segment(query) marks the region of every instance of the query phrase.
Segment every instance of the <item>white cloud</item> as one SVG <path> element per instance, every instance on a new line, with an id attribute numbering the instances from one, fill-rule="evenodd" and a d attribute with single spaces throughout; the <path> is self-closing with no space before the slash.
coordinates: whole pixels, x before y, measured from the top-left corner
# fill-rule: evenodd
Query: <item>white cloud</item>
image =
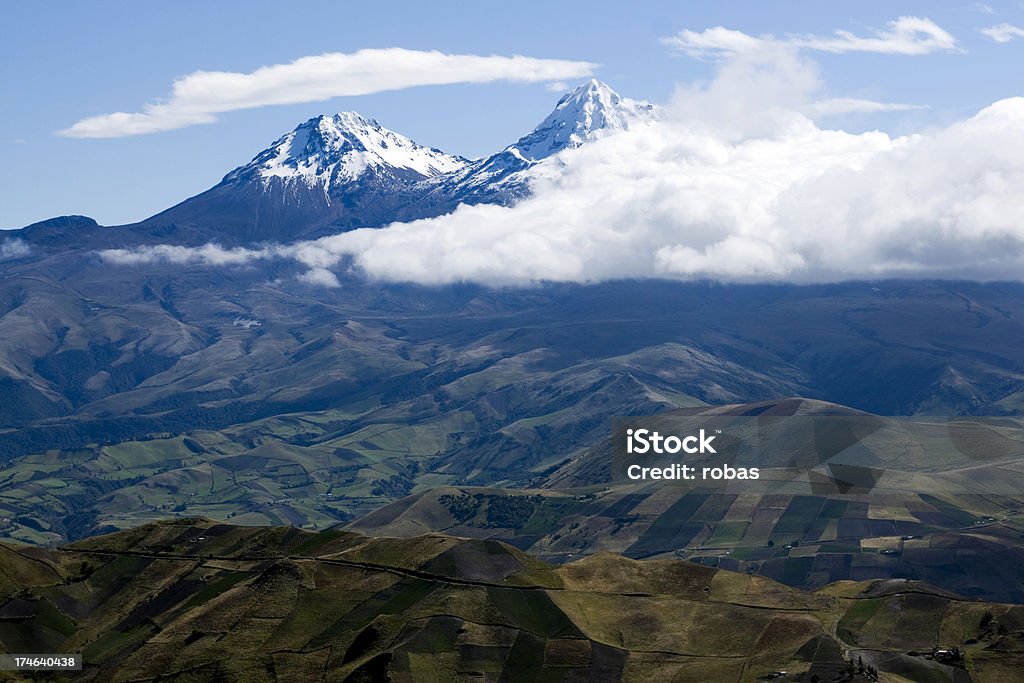
<path id="1" fill-rule="evenodd" d="M 851 98 L 830 98 L 813 102 L 809 108 L 809 113 L 818 116 L 831 116 L 854 113 L 873 113 L 927 109 L 927 105 L 881 102 L 867 99 Z"/>
<path id="2" fill-rule="evenodd" d="M 768 35 L 757 38 L 740 31 L 718 26 L 700 32 L 684 29 L 674 36 L 662 39 L 663 43 L 672 49 L 696 58 L 702 58 L 712 56 L 730 55 L 760 50 L 770 45 L 777 45 L 783 43 Z"/>
<path id="3" fill-rule="evenodd" d="M 779 38 L 769 35 L 757 37 L 719 26 L 699 32 L 686 29 L 674 36 L 664 39 L 665 45 L 696 58 L 719 57 L 779 47 L 834 53 L 863 52 L 899 55 L 923 55 L 935 52 L 958 50 L 956 39 L 930 19 L 905 15 L 888 23 L 886 29 L 876 31 L 870 36 L 859 36 L 845 30 L 836 30 L 832 36 L 796 35 Z"/>
<path id="4" fill-rule="evenodd" d="M 992 15 L 996 14 L 996 13 L 992 6 L 986 3 L 976 2 L 971 5 L 971 9 L 976 12 L 984 14 Z"/>
<path id="5" fill-rule="evenodd" d="M 31 249 L 29 245 L 21 239 L 13 238 L 8 238 L 0 242 L 0 260 L 12 258 L 19 258 L 27 256 L 31 253 Z"/>
<path id="6" fill-rule="evenodd" d="M 67 137 L 104 138 L 146 134 L 214 122 L 218 113 L 264 106 L 324 101 L 335 97 L 363 95 L 418 86 L 464 83 L 483 83 L 501 80 L 520 82 L 543 82 L 591 76 L 597 65 L 589 62 L 512 56 L 451 55 L 440 52 L 390 48 L 361 50 L 353 53 L 331 53 L 304 57 L 290 63 L 262 67 L 250 73 L 211 71 L 198 71 L 175 80 L 170 99 L 146 105 L 140 113 L 117 112 L 83 119 L 58 133 Z"/>
<path id="7" fill-rule="evenodd" d="M 979 31 L 987 37 L 998 43 L 1007 43 L 1019 38 L 1024 38 L 1024 28 L 1023 28 L 1006 23 L 1003 23 L 982 29 Z"/>
<path id="8" fill-rule="evenodd" d="M 211 243 L 200 247 L 187 247 L 176 245 L 161 244 L 129 249 L 112 249 L 100 251 L 100 255 L 108 262 L 123 265 L 142 265 L 161 262 L 185 265 L 196 264 L 217 266 L 234 265 L 244 265 L 258 259 L 270 258 L 278 253 L 273 247 L 258 249 L 235 248 L 227 249 L 217 244 Z"/>
<path id="9" fill-rule="evenodd" d="M 312 268 L 299 276 L 298 280 L 314 286 L 321 286 L 329 288 L 335 288 L 340 287 L 340 283 L 336 275 L 331 271 L 325 268 Z"/>
<path id="10" fill-rule="evenodd" d="M 715 77 L 709 83 L 692 83 L 677 87 L 669 108 L 680 120 L 701 123 L 717 130 L 717 134 L 733 137 L 766 134 L 778 128 L 781 119 L 790 119 L 793 112 L 807 109 L 823 86 L 818 64 L 791 48 L 769 44 L 758 50 L 738 52 L 717 63 Z"/>
<path id="11" fill-rule="evenodd" d="M 782 120 L 791 119 L 795 111 L 814 119 L 845 114 L 866 114 L 926 108 L 926 105 L 882 102 L 858 98 L 821 98 L 824 87 L 818 64 L 800 52 L 784 45 L 767 44 L 758 50 L 731 54 L 727 59 L 716 62 L 715 78 L 710 83 L 695 83 L 678 86 L 669 108 L 680 119 L 691 122 L 698 121 L 717 130 L 717 134 L 731 137 L 767 134 L 778 128 Z"/>

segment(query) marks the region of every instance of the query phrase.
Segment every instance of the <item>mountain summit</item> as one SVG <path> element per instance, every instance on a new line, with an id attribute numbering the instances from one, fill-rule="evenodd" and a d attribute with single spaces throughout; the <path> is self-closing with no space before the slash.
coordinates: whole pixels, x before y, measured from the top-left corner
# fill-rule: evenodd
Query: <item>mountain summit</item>
<path id="1" fill-rule="evenodd" d="M 464 166 L 467 160 L 419 145 L 406 137 L 383 127 L 377 122 L 354 112 L 344 112 L 331 116 L 320 116 L 310 119 L 279 139 L 248 163 L 225 176 L 225 182 L 256 176 L 266 181 L 271 179 L 300 180 L 308 184 L 343 184 L 357 180 L 367 172 L 406 181 L 416 181 L 454 171 Z"/>
<path id="2" fill-rule="evenodd" d="M 654 105 L 621 97 L 605 84 L 594 79 L 563 96 L 551 113 L 534 130 L 494 155 L 474 161 L 423 146 L 355 112 L 313 117 L 281 137 L 246 164 L 228 173 L 218 185 L 143 222 L 139 228 L 156 230 L 163 238 L 175 233 L 181 241 L 241 244 L 265 241 L 289 242 L 362 227 L 375 227 L 448 213 L 461 204 L 497 203 L 506 205 L 528 194 L 532 168 L 566 149 L 577 147 L 606 134 L 655 118 Z"/>
<path id="3" fill-rule="evenodd" d="M 526 160 L 535 161 L 541 160 L 567 148 L 577 147 L 607 132 L 625 130 L 640 122 L 651 120 L 656 116 L 655 108 L 651 104 L 622 97 L 603 82 L 593 79 L 563 96 L 558 102 L 554 111 L 531 132 L 509 147 L 508 150 L 514 150 Z"/>
<path id="4" fill-rule="evenodd" d="M 566 149 L 578 147 L 600 137 L 657 118 L 657 111 L 653 104 L 622 97 L 603 82 L 593 79 L 561 97 L 552 112 L 532 131 L 494 155 L 471 163 L 460 170 L 437 179 L 431 196 L 456 197 L 459 203 L 477 204 L 482 203 L 508 204 L 529 194 L 530 169 Z"/>

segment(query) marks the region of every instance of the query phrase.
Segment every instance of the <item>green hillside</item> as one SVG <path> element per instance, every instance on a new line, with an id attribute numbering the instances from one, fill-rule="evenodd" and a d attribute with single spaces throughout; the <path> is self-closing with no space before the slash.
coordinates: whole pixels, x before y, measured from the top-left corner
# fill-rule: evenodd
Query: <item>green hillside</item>
<path id="1" fill-rule="evenodd" d="M 66 675 L 81 680 L 150 681 L 393 680 L 397 681 L 756 680 L 786 670 L 775 680 L 808 681 L 834 671 L 862 681 L 875 668 L 883 681 L 924 680 L 904 677 L 920 669 L 932 672 L 930 680 L 1001 681 L 1024 662 L 1024 607 L 966 600 L 913 581 L 841 582 L 815 592 L 800 591 L 760 577 L 674 560 L 639 561 L 604 552 L 560 566 L 549 565 L 506 544 L 434 534 L 409 539 L 373 538 L 338 530 L 311 533 L 291 528 L 239 527 L 198 519 L 153 524 L 52 550 L 0 545 L 0 644 L 8 652 L 82 652 L 86 669 Z M 930 656 L 934 647 L 964 649 L 964 658 L 945 662 Z"/>

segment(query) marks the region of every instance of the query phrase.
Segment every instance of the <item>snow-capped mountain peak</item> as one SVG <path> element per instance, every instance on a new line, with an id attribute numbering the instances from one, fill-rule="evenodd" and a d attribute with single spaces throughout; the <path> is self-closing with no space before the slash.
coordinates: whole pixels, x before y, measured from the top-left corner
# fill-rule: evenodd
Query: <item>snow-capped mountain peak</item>
<path id="1" fill-rule="evenodd" d="M 656 118 L 657 110 L 648 103 L 621 97 L 605 84 L 594 79 L 560 98 L 554 110 L 532 132 L 493 155 L 472 161 L 423 146 L 355 112 L 311 118 L 277 140 L 248 163 L 227 174 L 218 185 L 145 221 L 162 229 L 172 224 L 176 230 L 191 229 L 206 238 L 215 230 L 222 240 L 240 244 L 268 241 L 286 242 L 365 227 L 374 227 L 435 216 L 455 210 L 461 204 L 511 204 L 529 195 L 535 177 L 560 172 L 558 152 Z"/>
<path id="2" fill-rule="evenodd" d="M 561 97 L 550 115 L 530 133 L 509 147 L 507 151 L 527 161 L 538 161 L 567 148 L 577 147 L 607 132 L 626 129 L 635 124 L 653 119 L 657 114 L 654 106 L 646 102 L 622 97 L 603 82 L 593 79 Z"/>
<path id="3" fill-rule="evenodd" d="M 400 134 L 385 128 L 376 121 L 354 112 L 343 112 L 330 116 L 323 115 L 310 119 L 280 138 L 246 165 L 234 171 L 225 178 L 256 176 L 264 180 L 279 178 L 287 181 L 297 179 L 309 184 L 330 184 L 356 179 L 369 169 L 410 180 L 419 180 L 457 170 L 467 163 L 465 159 L 422 146 Z"/>
<path id="4" fill-rule="evenodd" d="M 592 80 L 565 94 L 558 102 L 555 108 L 534 130 L 494 155 L 472 162 L 452 175 L 426 181 L 434 186 L 431 194 L 452 197 L 463 203 L 510 203 L 529 194 L 529 182 L 541 169 L 552 167 L 547 160 L 563 150 L 578 147 L 593 139 L 657 118 L 658 113 L 653 104 L 622 97 L 600 80 Z"/>

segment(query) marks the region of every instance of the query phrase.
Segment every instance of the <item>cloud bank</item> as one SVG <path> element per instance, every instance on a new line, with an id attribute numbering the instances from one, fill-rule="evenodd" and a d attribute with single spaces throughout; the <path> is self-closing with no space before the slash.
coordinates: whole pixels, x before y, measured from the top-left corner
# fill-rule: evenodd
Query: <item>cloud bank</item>
<path id="1" fill-rule="evenodd" d="M 970 119 L 933 133 L 897 138 L 876 132 L 857 135 L 818 128 L 798 114 L 773 136 L 728 141 L 680 123 L 658 124 L 603 140 L 564 156 L 564 176 L 535 183 L 536 195 L 511 208 L 491 206 L 462 207 L 450 215 L 377 230 L 360 230 L 307 244 L 307 257 L 316 252 L 318 267 L 338 262 L 341 255 L 351 255 L 360 269 L 373 278 L 435 284 L 467 280 L 496 284 L 526 284 L 543 280 L 585 282 L 628 277 L 709 278 L 726 281 L 816 281 L 892 277 L 958 277 L 1020 280 L 1024 274 L 1024 205 L 1018 199 L 1024 176 L 1024 97 L 997 102 Z"/>
<path id="2" fill-rule="evenodd" d="M 363 95 L 418 86 L 489 82 L 501 80 L 520 82 L 546 82 L 591 76 L 597 65 L 589 62 L 512 56 L 451 55 L 440 52 L 391 48 L 362 50 L 352 53 L 329 53 L 301 58 L 291 63 L 266 66 L 249 73 L 214 71 L 198 71 L 175 80 L 170 99 L 146 105 L 141 112 L 117 112 L 86 118 L 59 132 L 63 137 L 106 138 L 146 134 L 215 122 L 219 113 L 265 106 L 323 101 L 334 97 Z"/>

